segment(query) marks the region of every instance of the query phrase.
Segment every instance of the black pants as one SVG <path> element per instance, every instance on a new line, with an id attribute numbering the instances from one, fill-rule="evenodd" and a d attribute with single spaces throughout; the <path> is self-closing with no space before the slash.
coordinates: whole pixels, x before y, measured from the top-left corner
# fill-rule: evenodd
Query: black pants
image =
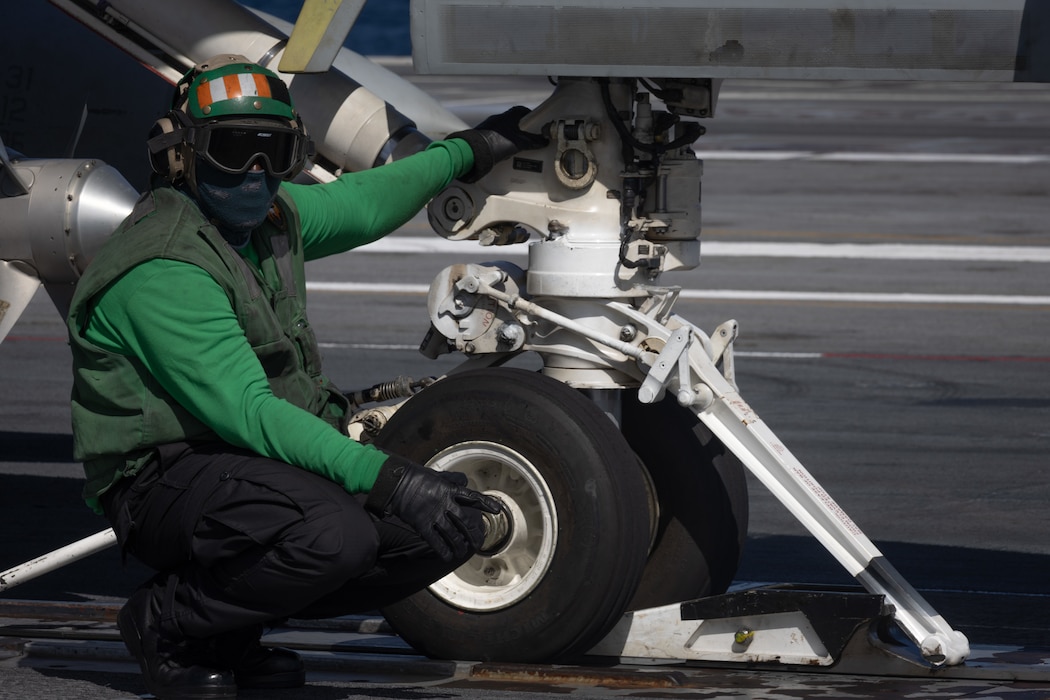
<path id="1" fill-rule="evenodd" d="M 289 617 L 324 618 L 373 610 L 419 591 L 463 562 L 443 563 L 426 543 L 397 518 L 378 518 L 363 508 L 363 497 L 352 496 L 337 484 L 299 468 L 221 444 L 164 446 L 159 457 L 134 479 L 122 481 L 101 499 L 122 547 L 158 573 L 147 585 L 152 588 L 165 633 L 187 639 L 204 639 L 263 625 Z"/>

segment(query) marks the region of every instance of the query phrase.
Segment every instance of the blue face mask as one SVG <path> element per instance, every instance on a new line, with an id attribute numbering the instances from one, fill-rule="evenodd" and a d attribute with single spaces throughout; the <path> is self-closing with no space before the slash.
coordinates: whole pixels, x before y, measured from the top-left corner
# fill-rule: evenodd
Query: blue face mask
<path id="1" fill-rule="evenodd" d="M 214 222 L 222 235 L 236 249 L 247 244 L 252 231 L 264 221 L 277 193 L 281 178 L 271 175 L 264 170 L 248 171 L 242 174 L 230 174 L 219 171 L 202 160 L 197 160 L 196 167 L 197 201 L 203 213 Z"/>

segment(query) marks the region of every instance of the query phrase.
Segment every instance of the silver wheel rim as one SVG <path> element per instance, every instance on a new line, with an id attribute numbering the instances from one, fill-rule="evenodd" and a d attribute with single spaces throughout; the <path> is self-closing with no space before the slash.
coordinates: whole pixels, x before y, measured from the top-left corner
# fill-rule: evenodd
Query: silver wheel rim
<path id="1" fill-rule="evenodd" d="M 459 609 L 471 611 L 492 611 L 510 607 L 525 598 L 541 581 L 549 568 L 556 548 L 557 514 L 554 500 L 542 476 L 532 463 L 513 449 L 492 442 L 477 441 L 456 444 L 445 449 L 428 462 L 428 466 L 439 471 L 457 471 L 465 474 L 472 489 L 500 498 L 506 504 L 511 520 L 511 535 L 497 551 L 484 556 L 476 555 L 460 567 L 428 588 L 434 595 Z"/>

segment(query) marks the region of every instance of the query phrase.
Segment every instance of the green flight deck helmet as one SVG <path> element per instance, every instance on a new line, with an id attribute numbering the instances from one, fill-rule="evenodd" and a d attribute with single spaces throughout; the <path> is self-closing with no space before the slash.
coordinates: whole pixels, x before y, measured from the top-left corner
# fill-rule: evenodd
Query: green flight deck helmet
<path id="1" fill-rule="evenodd" d="M 147 142 L 154 171 L 174 182 L 186 178 L 193 186 L 193 156 L 203 159 L 221 172 L 234 174 L 246 172 L 254 162 L 261 161 L 268 173 L 285 180 L 291 179 L 302 170 L 311 151 L 311 144 L 299 116 L 295 110 L 286 84 L 273 72 L 239 55 L 220 55 L 197 65 L 183 76 L 176 87 L 170 111 L 155 123 Z"/>

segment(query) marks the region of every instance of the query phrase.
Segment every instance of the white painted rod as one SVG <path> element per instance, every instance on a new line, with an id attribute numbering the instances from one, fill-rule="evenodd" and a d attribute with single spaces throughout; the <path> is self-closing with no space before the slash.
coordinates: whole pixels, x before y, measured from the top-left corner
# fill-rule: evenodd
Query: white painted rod
<path id="1" fill-rule="evenodd" d="M 113 529 L 107 529 L 4 571 L 0 575 L 0 593 L 15 586 L 108 548 L 116 544 L 116 537 Z"/>

